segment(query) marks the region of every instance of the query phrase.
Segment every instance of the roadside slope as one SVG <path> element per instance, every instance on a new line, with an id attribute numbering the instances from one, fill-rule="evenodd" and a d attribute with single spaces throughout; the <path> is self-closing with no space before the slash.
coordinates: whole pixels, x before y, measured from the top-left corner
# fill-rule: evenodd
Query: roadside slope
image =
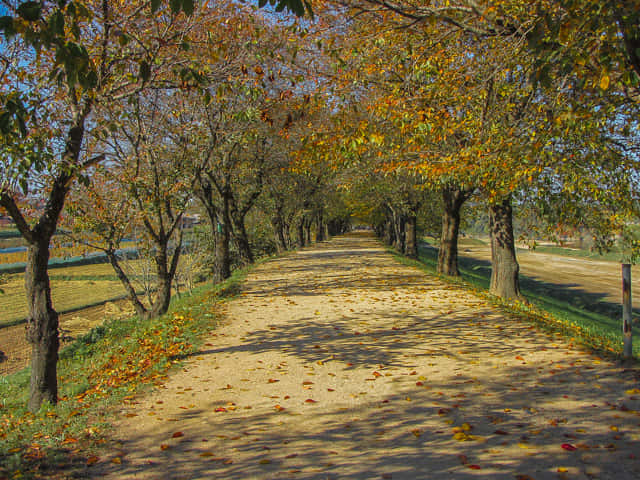
<path id="1" fill-rule="evenodd" d="M 640 477 L 640 388 L 636 372 L 628 371 L 509 318 L 471 294 L 395 262 L 373 238 L 351 234 L 261 265 L 247 279 L 242 296 L 227 305 L 227 322 L 181 370 L 149 395 L 123 407 L 115 431 L 116 439 L 108 455 L 91 468 L 112 478 L 337 479 L 416 479 L 484 477 L 493 479 L 594 478 L 634 479 Z"/>

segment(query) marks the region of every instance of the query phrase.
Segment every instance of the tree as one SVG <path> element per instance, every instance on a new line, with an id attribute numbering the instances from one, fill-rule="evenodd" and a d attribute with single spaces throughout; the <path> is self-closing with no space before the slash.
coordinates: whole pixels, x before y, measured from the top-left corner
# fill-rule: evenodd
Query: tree
<path id="1" fill-rule="evenodd" d="M 89 189 L 78 189 L 78 197 L 72 206 L 75 231 L 80 235 L 89 233 L 98 238 L 99 242 L 87 240 L 93 247 L 104 251 L 128 295 L 140 319 L 154 318 L 167 312 L 170 302 L 172 285 L 176 274 L 182 248 L 183 232 L 183 216 L 191 198 L 192 187 L 195 181 L 191 174 L 191 152 L 177 111 L 183 108 L 179 92 L 170 93 L 154 90 L 148 94 L 131 97 L 125 105 L 114 105 L 103 108 L 104 121 L 111 125 L 110 133 L 105 137 L 97 138 L 95 148 L 103 151 L 108 165 L 98 174 L 94 174 Z M 134 233 L 140 249 L 152 256 L 155 269 L 155 285 L 147 306 L 139 297 L 130 277 L 122 267 L 118 255 L 122 240 Z"/>

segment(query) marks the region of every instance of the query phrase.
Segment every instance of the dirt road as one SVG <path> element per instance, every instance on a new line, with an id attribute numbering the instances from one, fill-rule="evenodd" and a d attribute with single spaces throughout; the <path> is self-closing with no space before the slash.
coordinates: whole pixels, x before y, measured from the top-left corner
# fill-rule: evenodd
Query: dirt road
<path id="1" fill-rule="evenodd" d="M 517 255 L 521 274 L 539 281 L 556 285 L 560 288 L 593 294 L 603 301 L 621 304 L 621 267 L 619 263 L 556 255 L 522 249 L 518 249 Z M 490 262 L 491 254 L 489 244 L 481 245 L 475 244 L 471 245 L 463 241 L 460 250 L 460 255 Z M 632 298 L 634 309 L 640 309 L 640 265 L 632 266 Z"/>
<path id="2" fill-rule="evenodd" d="M 92 470 L 109 478 L 182 479 L 441 479 L 457 478 L 526 479 L 636 479 L 640 477 L 640 375 L 506 317 L 477 297 L 395 262 L 374 239 L 358 235 L 340 238 L 261 265 L 248 278 L 242 296 L 227 305 L 227 321 L 185 365 L 162 386 L 118 412 L 114 443 Z"/>

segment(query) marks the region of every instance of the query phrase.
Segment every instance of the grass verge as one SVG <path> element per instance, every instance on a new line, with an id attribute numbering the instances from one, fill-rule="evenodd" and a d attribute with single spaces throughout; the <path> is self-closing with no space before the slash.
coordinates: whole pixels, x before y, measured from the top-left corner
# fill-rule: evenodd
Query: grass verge
<path id="1" fill-rule="evenodd" d="M 114 320 L 92 330 L 61 352 L 58 366 L 59 388 L 59 401 L 57 405 L 44 405 L 38 413 L 32 414 L 26 410 L 30 371 L 26 369 L 13 375 L 0 378 L 0 478 L 68 478 L 71 471 L 73 477 L 91 477 L 89 467 L 98 461 L 99 449 L 108 437 L 110 421 L 116 406 L 135 401 L 135 395 L 164 381 L 169 371 L 185 357 L 197 351 L 206 333 L 216 328 L 220 320 L 217 305 L 238 293 L 248 269 L 236 270 L 229 280 L 217 285 L 200 287 L 189 296 L 175 299 L 168 314 L 157 319 L 142 321 L 135 317 L 123 320 Z"/>
<path id="2" fill-rule="evenodd" d="M 619 356 L 622 352 L 621 306 L 598 301 L 587 294 L 564 290 L 556 286 L 521 276 L 521 291 L 530 303 L 516 302 L 507 302 L 488 293 L 491 271 L 486 262 L 459 257 L 460 278 L 448 277 L 437 274 L 437 249 L 423 242 L 419 249 L 419 260 L 412 260 L 393 252 L 397 259 L 402 263 L 416 266 L 427 273 L 438 276 L 444 280 L 473 289 L 475 293 L 487 299 L 510 314 L 522 319 L 536 324 L 544 330 L 561 334 L 569 340 L 585 346 L 602 354 Z M 640 359 L 640 345 L 635 341 L 633 352 L 636 359 Z"/>

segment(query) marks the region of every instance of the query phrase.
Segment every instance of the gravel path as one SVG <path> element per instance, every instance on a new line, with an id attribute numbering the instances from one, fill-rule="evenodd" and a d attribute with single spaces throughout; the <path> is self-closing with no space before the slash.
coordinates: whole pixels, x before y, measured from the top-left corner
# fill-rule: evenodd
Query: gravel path
<path id="1" fill-rule="evenodd" d="M 123 406 L 111 453 L 91 468 L 109 478 L 188 479 L 437 479 L 482 477 L 489 479 L 640 479 L 640 375 L 504 316 L 480 298 L 396 262 L 372 237 L 351 234 L 260 265 L 248 278 L 242 296 L 226 305 L 227 321 L 180 371 L 134 406 Z"/>

